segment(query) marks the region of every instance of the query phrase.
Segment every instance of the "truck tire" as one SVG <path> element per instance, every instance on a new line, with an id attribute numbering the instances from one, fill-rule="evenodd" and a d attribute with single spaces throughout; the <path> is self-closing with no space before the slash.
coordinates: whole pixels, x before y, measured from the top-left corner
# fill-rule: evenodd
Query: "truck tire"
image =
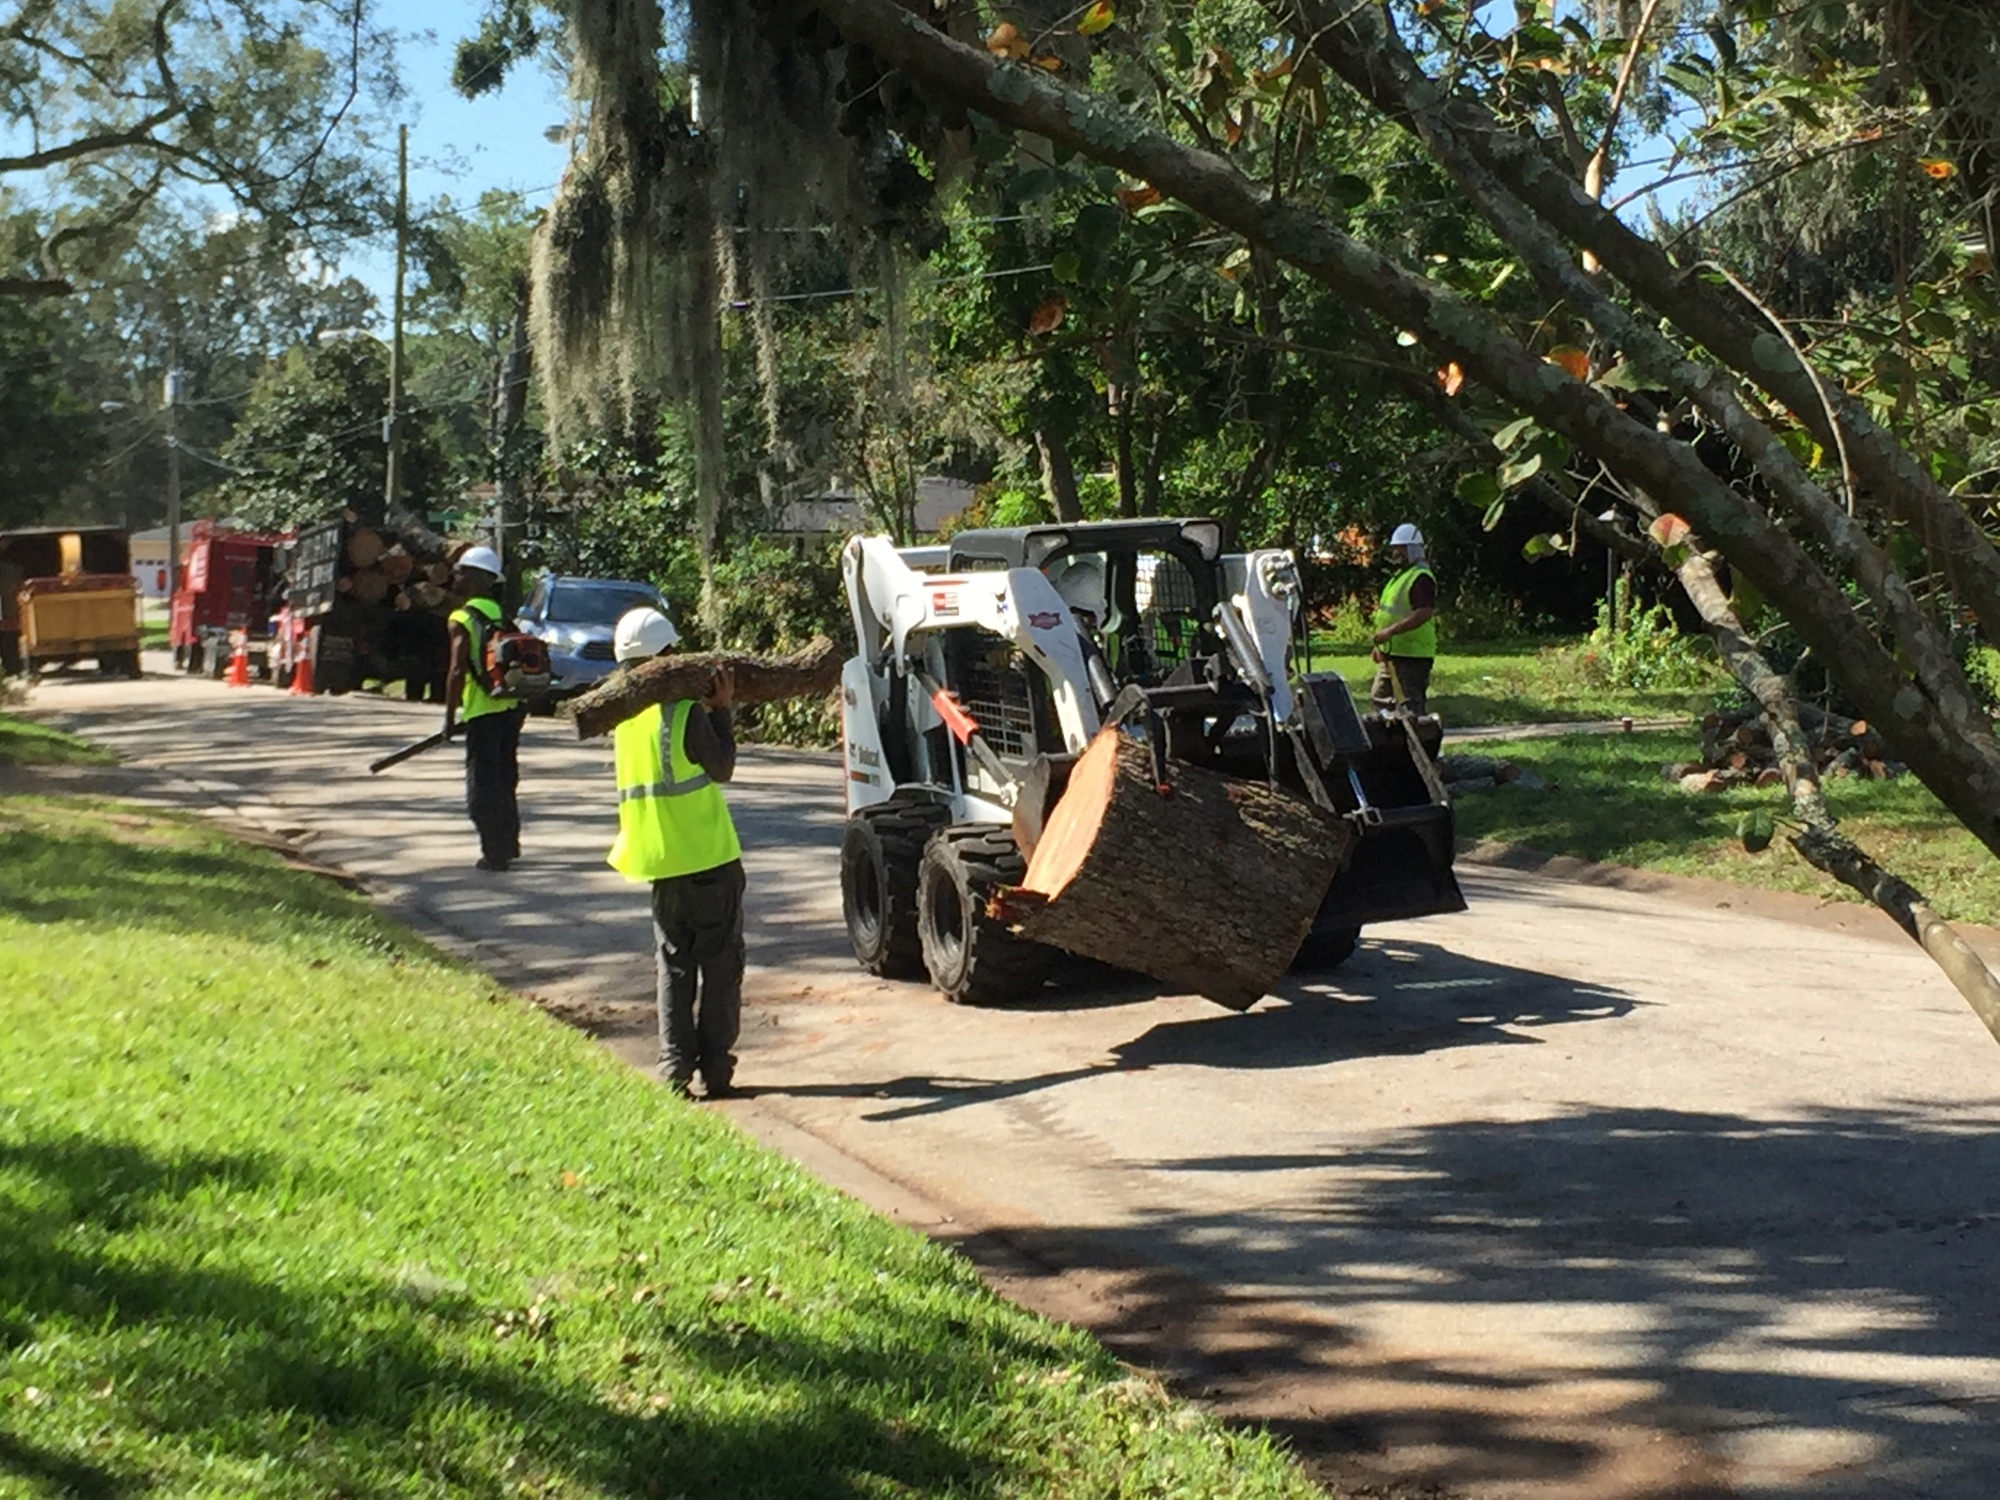
<path id="1" fill-rule="evenodd" d="M 842 845 L 840 871 L 843 912 L 856 959 L 864 970 L 881 978 L 912 979 L 923 976 L 924 964 L 917 928 L 917 880 L 924 849 L 932 834 L 950 820 L 948 809 L 935 804 L 891 802 L 860 810 L 849 818 Z"/>
<path id="2" fill-rule="evenodd" d="M 1304 974 L 1328 972 L 1336 968 L 1353 954 L 1357 947 L 1360 931 L 1359 927 L 1323 928 L 1315 926 L 1301 946 L 1291 965 L 1291 972 Z"/>
<path id="3" fill-rule="evenodd" d="M 1027 867 L 1010 829 L 990 825 L 969 825 L 939 830 L 927 844 L 919 871 L 917 895 L 918 930 L 925 966 L 935 987 L 953 1004 L 998 1005 L 1030 998 L 1047 983 L 1055 951 L 1017 937 L 986 914 L 986 901 L 997 887 L 1018 883 Z"/>

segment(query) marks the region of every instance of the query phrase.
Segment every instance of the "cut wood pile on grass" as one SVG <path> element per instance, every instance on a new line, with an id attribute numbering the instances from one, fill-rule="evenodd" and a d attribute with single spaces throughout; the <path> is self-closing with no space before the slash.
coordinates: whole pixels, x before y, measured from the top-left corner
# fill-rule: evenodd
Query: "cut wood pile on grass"
<path id="1" fill-rule="evenodd" d="M 1715 793 L 1738 787 L 1776 787 L 1783 782 L 1770 734 L 1755 709 L 1706 714 L 1701 723 L 1700 759 L 1663 764 L 1660 774 L 1691 794 Z M 1799 710 L 1801 726 L 1809 738 L 1813 760 L 1822 778 L 1862 777 L 1875 780 L 1890 780 L 1907 774 L 1906 767 L 1891 758 L 1883 739 L 1865 721 L 1847 718 L 1802 704 Z"/>
<path id="2" fill-rule="evenodd" d="M 1444 754 L 1437 757 L 1436 765 L 1441 779 L 1454 800 L 1466 795 L 1508 786 L 1519 792 L 1550 790 L 1550 783 L 1532 770 L 1524 768 L 1509 760 L 1474 754 Z"/>
<path id="3" fill-rule="evenodd" d="M 0 1025 L 9 1040 L 0 1115 L 0 1491 L 91 1494 L 613 1496 L 1189 1496 L 1304 1500 L 1318 1492 L 1268 1437 L 1227 1428 L 1123 1368 L 1091 1339 L 998 1300 L 959 1256 L 865 1210 L 696 1106 L 672 1097 L 580 1035 L 418 942 L 361 900 L 198 822 L 80 798 L 0 797 Z"/>

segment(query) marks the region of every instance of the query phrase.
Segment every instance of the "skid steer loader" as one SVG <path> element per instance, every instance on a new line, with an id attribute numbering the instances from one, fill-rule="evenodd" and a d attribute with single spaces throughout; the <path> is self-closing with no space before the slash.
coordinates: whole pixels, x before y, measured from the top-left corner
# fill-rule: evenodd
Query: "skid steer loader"
<path id="1" fill-rule="evenodd" d="M 844 552 L 844 580 L 860 649 L 842 669 L 847 821 L 840 861 L 845 922 L 860 966 L 879 977 L 928 978 L 951 1001 L 999 1004 L 1040 990 L 1062 955 L 1014 936 L 987 912 L 987 897 L 1025 873 L 1016 826 L 1032 830 L 1060 796 L 1066 771 L 1106 721 L 1142 725 L 1159 755 L 1285 786 L 1352 824 L 1360 838 L 1326 896 L 1296 966 L 1329 967 L 1351 952 L 1363 924 L 1465 909 L 1453 872 L 1453 815 L 1433 765 L 1441 733 L 1435 718 L 1362 716 L 1338 673 L 1292 673 L 1301 624 L 1297 565 L 1286 550 L 1223 555 L 1220 524 L 1202 519 L 1117 521 L 961 532 L 942 545 L 898 549 L 888 537 L 855 537 Z M 1089 577 L 1102 618 L 1072 611 L 1057 581 Z"/>

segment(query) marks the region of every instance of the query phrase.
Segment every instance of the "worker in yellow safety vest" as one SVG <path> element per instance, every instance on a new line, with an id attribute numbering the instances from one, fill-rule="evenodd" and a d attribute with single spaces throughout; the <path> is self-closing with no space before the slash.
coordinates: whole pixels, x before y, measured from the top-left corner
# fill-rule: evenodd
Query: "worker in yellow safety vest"
<path id="1" fill-rule="evenodd" d="M 1423 537 L 1415 524 L 1403 523 L 1393 531 L 1388 548 L 1401 567 L 1383 590 L 1374 616 L 1373 656 L 1377 669 L 1370 696 L 1372 706 L 1386 714 L 1405 704 L 1414 714 L 1426 714 L 1428 688 L 1437 651 L 1437 580 L 1425 558 Z"/>
<path id="2" fill-rule="evenodd" d="M 607 861 L 630 880 L 650 883 L 655 946 L 661 1078 L 676 1092 L 686 1096 L 698 1071 L 709 1100 L 732 1094 L 745 956 L 741 848 L 721 787 L 732 779 L 737 758 L 732 725 L 733 679 L 727 668 L 718 668 L 705 698 L 655 705 L 616 726 L 615 740 L 619 830 Z M 639 608 L 622 615 L 614 631 L 614 655 L 621 664 L 649 660 L 673 648 L 680 638 L 670 620 L 656 608 Z"/>
<path id="3" fill-rule="evenodd" d="M 467 597 L 465 605 L 449 614 L 449 654 L 445 692 L 445 732 L 448 737 L 462 724 L 466 750 L 466 808 L 481 843 L 478 869 L 503 873 L 520 855 L 520 819 L 518 807 L 518 753 L 526 706 L 517 700 L 497 697 L 488 691 L 484 658 L 488 634 L 502 627 L 503 609 L 499 600 L 504 566 L 494 549 L 476 545 L 464 551 L 455 564 L 454 589 Z"/>

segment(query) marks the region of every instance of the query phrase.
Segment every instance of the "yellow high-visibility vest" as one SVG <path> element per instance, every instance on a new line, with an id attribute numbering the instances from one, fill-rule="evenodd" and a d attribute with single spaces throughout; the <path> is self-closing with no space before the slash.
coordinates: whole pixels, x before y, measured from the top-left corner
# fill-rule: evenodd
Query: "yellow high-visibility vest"
<path id="1" fill-rule="evenodd" d="M 619 832 L 607 858 L 611 866 L 632 881 L 646 882 L 702 872 L 739 860 L 742 850 L 721 789 L 686 753 L 685 736 L 690 714 L 699 707 L 692 699 L 673 703 L 671 721 L 658 704 L 616 726 L 614 743 L 618 790 Z"/>
<path id="2" fill-rule="evenodd" d="M 1426 564 L 1415 564 L 1398 573 L 1384 589 L 1375 616 L 1376 629 L 1381 630 L 1415 612 L 1410 595 L 1418 577 L 1429 577 L 1435 582 L 1435 576 Z M 1436 620 L 1434 616 L 1417 628 L 1391 637 L 1381 648 L 1386 654 L 1394 656 L 1435 658 L 1437 651 L 1437 635 Z"/>
<path id="3" fill-rule="evenodd" d="M 465 607 L 452 612 L 448 619 L 466 631 L 469 639 L 468 669 L 463 681 L 459 719 L 463 722 L 495 713 L 505 712 L 520 706 L 516 701 L 497 699 L 485 690 L 484 642 L 488 631 L 501 625 L 502 607 L 493 600 L 482 598 L 468 599 Z M 473 618 L 472 611 L 479 613 L 480 621 Z"/>

